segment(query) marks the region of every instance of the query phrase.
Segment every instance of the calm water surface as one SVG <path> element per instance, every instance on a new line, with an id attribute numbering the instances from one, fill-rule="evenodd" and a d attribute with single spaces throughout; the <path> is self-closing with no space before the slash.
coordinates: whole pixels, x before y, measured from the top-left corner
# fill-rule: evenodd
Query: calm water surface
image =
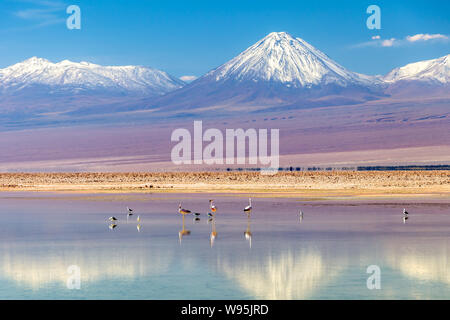
<path id="1" fill-rule="evenodd" d="M 450 204 L 449 200 L 408 203 L 388 203 L 381 201 L 361 202 L 308 202 L 298 198 L 280 199 L 254 197 L 251 220 L 242 211 L 249 199 L 240 195 L 146 195 L 140 194 L 118 195 L 74 195 L 23 193 L 1 193 L 0 201 L 0 299 L 432 299 L 450 299 Z M 381 271 L 381 290 L 369 290 L 366 283 L 368 276 L 367 267 L 371 265 L 378 265 Z M 67 289 L 68 266 L 79 266 L 81 273 L 81 290 Z M 180 200 L 185 208 L 202 213 L 198 222 L 191 216 L 186 216 L 184 228 L 191 233 L 180 238 L 180 233 L 183 229 L 182 218 L 177 211 Z M 219 209 L 213 222 L 209 221 L 206 214 L 211 196 Z M 107 219 L 110 215 L 118 218 L 117 227 L 111 230 Z M 136 214 L 126 221 L 126 206 L 133 208 Z M 404 224 L 402 213 L 404 205 L 410 213 L 409 218 Z M 297 213 L 301 208 L 305 214 L 302 221 Z M 141 218 L 140 231 L 136 220 L 137 214 Z M 211 232 L 217 232 L 216 238 L 211 242 Z"/>

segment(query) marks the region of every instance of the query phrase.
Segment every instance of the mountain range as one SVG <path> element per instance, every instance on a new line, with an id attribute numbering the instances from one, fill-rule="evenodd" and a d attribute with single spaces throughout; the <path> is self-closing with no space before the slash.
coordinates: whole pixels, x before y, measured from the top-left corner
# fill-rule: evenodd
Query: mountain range
<path id="1" fill-rule="evenodd" d="M 43 58 L 32 57 L 32 58 L 0 70 L 0 79 L 2 94 L 13 94 L 22 91 L 31 89 L 37 86 L 45 87 L 49 90 L 48 94 L 54 94 L 58 92 L 73 93 L 92 92 L 92 93 L 108 91 L 117 94 L 135 94 L 149 96 L 160 95 L 182 87 L 185 82 L 173 77 L 162 71 L 146 67 L 134 66 L 102 66 L 86 62 L 77 63 L 66 60 L 57 63 L 53 63 Z"/>
<path id="2" fill-rule="evenodd" d="M 77 63 L 66 60 L 56 63 L 35 57 L 0 70 L 0 114 L 3 121 L 11 126 L 27 123 L 63 122 L 75 119 L 80 122 L 86 121 L 93 116 L 100 118 L 104 115 L 125 115 L 143 111 L 148 116 L 163 117 L 181 115 L 208 115 L 212 109 L 217 114 L 235 114 L 242 111 L 251 112 L 289 110 L 338 105 L 354 105 L 370 101 L 418 96 L 448 98 L 450 73 L 450 55 L 435 59 L 413 63 L 393 70 L 384 76 L 368 76 L 348 70 L 302 39 L 293 37 L 286 32 L 272 32 L 229 61 L 188 84 L 162 71 L 146 67 L 134 66 L 102 66 L 86 62 Z"/>

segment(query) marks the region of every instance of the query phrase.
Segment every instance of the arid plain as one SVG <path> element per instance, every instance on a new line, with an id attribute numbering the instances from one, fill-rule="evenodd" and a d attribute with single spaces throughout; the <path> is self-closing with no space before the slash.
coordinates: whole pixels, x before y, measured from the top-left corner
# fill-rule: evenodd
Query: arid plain
<path id="1" fill-rule="evenodd" d="M 0 174 L 0 191 L 47 191 L 87 193 L 227 193 L 250 193 L 273 197 L 304 197 L 310 199 L 337 199 L 342 198 L 347 200 L 365 198 L 433 198 L 445 200 L 450 198 L 450 171 L 342 171 L 320 172 L 281 172 L 275 175 L 262 175 L 257 172 L 179 172 L 157 173 L 6 173 Z"/>

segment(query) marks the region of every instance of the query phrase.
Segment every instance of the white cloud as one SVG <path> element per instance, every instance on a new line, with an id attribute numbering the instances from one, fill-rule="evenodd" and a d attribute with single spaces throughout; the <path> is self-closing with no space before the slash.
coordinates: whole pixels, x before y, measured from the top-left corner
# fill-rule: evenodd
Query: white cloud
<path id="1" fill-rule="evenodd" d="M 191 75 L 184 75 L 186 76 L 182 76 L 179 78 L 183 81 L 187 82 L 191 82 L 197 79 L 197 76 Z"/>
<path id="2" fill-rule="evenodd" d="M 65 20 L 65 6 L 63 2 L 57 1 L 35 0 L 18 0 L 21 2 L 31 5 L 31 7 L 22 9 L 17 11 L 13 13 L 16 17 L 21 19 L 27 21 L 31 22 L 33 27 L 40 27 L 54 24 L 63 23 Z"/>
<path id="3" fill-rule="evenodd" d="M 381 44 L 381 46 L 386 47 L 391 47 L 395 44 L 393 43 L 397 40 L 394 38 L 390 38 L 392 39 L 387 39 L 382 41 Z"/>
<path id="4" fill-rule="evenodd" d="M 442 34 L 415 34 L 417 35 L 407 36 L 401 39 L 392 38 L 388 39 L 381 39 L 380 35 L 371 36 L 371 40 L 350 46 L 354 48 L 369 47 L 397 47 L 415 43 L 418 42 L 423 42 L 432 40 L 437 41 L 447 41 L 450 39 L 449 36 Z"/>
<path id="5" fill-rule="evenodd" d="M 441 34 L 417 34 L 415 35 L 406 37 L 407 41 L 411 42 L 422 41 L 426 41 L 436 39 L 448 40 L 448 36 Z"/>

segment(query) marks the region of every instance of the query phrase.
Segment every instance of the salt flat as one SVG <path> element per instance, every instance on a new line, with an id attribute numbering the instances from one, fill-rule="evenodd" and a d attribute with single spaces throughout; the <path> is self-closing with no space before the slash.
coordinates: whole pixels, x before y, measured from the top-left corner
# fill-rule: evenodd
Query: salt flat
<path id="1" fill-rule="evenodd" d="M 262 175 L 257 172 L 162 172 L 146 173 L 142 172 L 124 173 L 6 173 L 0 174 L 0 191 L 56 191 L 89 193 L 96 192 L 115 192 L 168 193 L 180 192 L 195 193 L 256 193 L 269 196 L 301 196 L 314 198 L 365 197 L 391 198 L 422 197 L 448 198 L 450 193 L 450 171 L 341 171 L 307 172 L 280 172 L 273 176 Z"/>

